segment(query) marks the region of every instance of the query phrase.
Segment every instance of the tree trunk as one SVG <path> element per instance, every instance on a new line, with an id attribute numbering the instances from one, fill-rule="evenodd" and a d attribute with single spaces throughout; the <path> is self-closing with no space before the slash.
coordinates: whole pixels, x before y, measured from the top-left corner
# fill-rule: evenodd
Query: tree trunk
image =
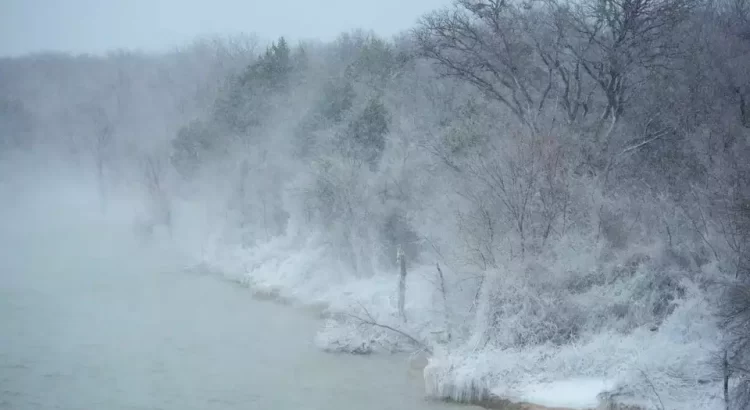
<path id="1" fill-rule="evenodd" d="M 725 405 L 725 410 L 730 410 L 729 387 L 729 379 L 731 375 L 731 372 L 729 368 L 728 355 L 727 351 L 725 349 L 722 362 L 723 372 L 723 389 Z"/>
<path id="2" fill-rule="evenodd" d="M 403 250 L 400 244 L 397 251 L 397 260 L 400 266 L 400 274 L 398 294 L 398 306 L 399 314 L 402 320 L 406 323 L 405 306 L 406 275 L 407 274 L 406 267 L 406 262 Z"/>
<path id="3" fill-rule="evenodd" d="M 447 291 L 445 285 L 445 281 L 443 273 L 438 263 L 436 264 L 437 270 L 439 276 L 440 284 L 440 288 L 442 296 L 444 308 L 444 316 L 447 340 L 449 343 L 452 339 L 452 335 L 450 323 L 450 317 L 448 309 L 448 304 Z"/>

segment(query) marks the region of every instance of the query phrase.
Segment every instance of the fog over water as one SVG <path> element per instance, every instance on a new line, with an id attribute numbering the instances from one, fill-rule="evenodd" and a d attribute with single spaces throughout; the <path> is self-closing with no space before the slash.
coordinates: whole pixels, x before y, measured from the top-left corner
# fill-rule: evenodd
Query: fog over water
<path id="1" fill-rule="evenodd" d="M 750 52 L 750 0 L 584 0 L 182 1 L 0 0 L 0 403 L 9 409 L 46 408 L 432 408 L 443 405 L 425 398 L 484 405 L 512 401 L 565 409 L 744 410 L 750 408 Z"/>
<path id="2" fill-rule="evenodd" d="M 439 409 L 460 408 L 425 400 L 420 372 L 410 372 L 405 355 L 367 357 L 324 353 L 312 343 L 320 322 L 315 313 L 253 298 L 247 288 L 205 271 L 184 269 L 184 256 L 169 247 L 145 243 L 115 217 L 99 215 L 95 193 L 86 192 L 78 185 L 57 180 L 51 184 L 38 183 L 39 189 L 17 191 L 15 200 L 9 201 L 9 185 L 2 186 L 3 204 L 0 235 L 0 329 L 0 408 L 11 410 L 50 409 L 321 409 Z"/>

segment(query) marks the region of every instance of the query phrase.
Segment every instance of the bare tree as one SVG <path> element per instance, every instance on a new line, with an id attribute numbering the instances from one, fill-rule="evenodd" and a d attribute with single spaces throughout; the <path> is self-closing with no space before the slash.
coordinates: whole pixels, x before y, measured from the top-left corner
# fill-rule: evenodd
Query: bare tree
<path id="1" fill-rule="evenodd" d="M 676 29 L 687 17 L 692 5 L 691 0 L 598 0 L 579 3 L 553 3 L 560 17 L 556 22 L 564 26 L 560 32 L 567 37 L 566 47 L 576 58 L 586 72 L 597 82 L 606 98 L 606 105 L 601 117 L 618 119 L 624 108 L 624 104 L 631 87 L 634 73 L 640 69 L 664 67 L 677 51 L 678 42 L 674 39 L 670 31 Z"/>
<path id="2" fill-rule="evenodd" d="M 503 0 L 476 1 L 472 0 L 457 0 L 455 9 L 436 12 L 423 18 L 419 27 L 414 32 L 421 55 L 438 63 L 444 70 L 445 75 L 455 77 L 473 84 L 487 96 L 503 105 L 523 124 L 536 130 L 536 118 L 550 96 L 550 90 L 554 84 L 550 69 L 545 70 L 541 68 L 533 39 L 529 36 L 527 23 L 520 8 Z"/>
<path id="3" fill-rule="evenodd" d="M 717 0 L 715 6 L 709 15 L 712 29 L 708 33 L 707 40 L 709 44 L 704 48 L 710 59 L 710 69 L 715 70 L 717 74 L 715 78 L 723 93 L 731 98 L 734 105 L 734 110 L 737 114 L 743 127 L 750 128 L 750 78 L 747 74 L 747 67 L 750 62 L 750 0 Z"/>
<path id="4" fill-rule="evenodd" d="M 165 179 L 167 168 L 166 164 L 167 162 L 165 158 L 151 154 L 145 154 L 141 161 L 141 168 L 146 191 L 149 197 L 150 203 L 151 213 L 149 225 L 149 230 L 156 226 L 161 225 L 165 227 L 172 236 L 172 209 Z"/>
<path id="5" fill-rule="evenodd" d="M 567 60 L 568 71 L 577 74 L 581 68 L 594 83 L 603 99 L 595 125 L 591 163 L 596 171 L 608 171 L 614 159 L 610 151 L 612 133 L 625 112 L 630 99 L 644 89 L 653 74 L 669 70 L 680 51 L 680 38 L 676 32 L 689 16 L 695 4 L 694 0 L 589 0 L 578 2 L 548 0 L 549 6 L 565 50 L 572 59 Z M 622 150 L 624 154 L 640 148 L 666 135 L 662 129 L 654 129 L 633 142 L 625 142 Z M 586 113 L 590 108 L 588 98 L 584 104 Z M 561 77 L 570 78 L 569 74 Z"/>
<path id="6" fill-rule="evenodd" d="M 112 159 L 114 144 L 114 128 L 112 123 L 104 108 L 101 105 L 95 104 L 89 108 L 89 113 L 93 126 L 93 139 L 91 147 L 96 172 L 98 188 L 100 196 L 100 203 L 102 211 L 105 209 L 107 196 L 106 191 L 106 169 Z"/>
<path id="7" fill-rule="evenodd" d="M 743 409 L 750 405 L 750 352 L 750 313 L 750 286 L 746 282 L 732 283 L 727 289 L 721 309 L 721 313 L 728 338 L 727 346 L 724 354 L 722 366 L 724 371 L 724 392 L 725 400 L 729 409 Z M 734 379 L 734 389 L 730 392 L 730 379 Z"/>
<path id="8" fill-rule="evenodd" d="M 534 133 L 541 132 L 542 114 L 555 118 L 559 111 L 569 125 L 583 125 L 589 114 L 596 112 L 590 141 L 586 143 L 587 161 L 596 174 L 607 171 L 614 159 L 610 151 L 612 133 L 625 111 L 629 99 L 641 88 L 652 73 L 668 68 L 679 50 L 678 36 L 674 33 L 689 15 L 695 0 L 589 0 L 582 2 L 551 0 L 536 3 L 499 0 L 457 0 L 453 9 L 436 12 L 424 18 L 415 33 L 420 55 L 436 62 L 445 74 L 473 84 L 487 96 L 507 108 L 513 116 Z M 623 153 L 632 152 L 666 135 L 662 129 L 652 129 L 642 137 L 622 145 Z"/>
<path id="9" fill-rule="evenodd" d="M 465 224 L 475 252 L 483 269 L 495 267 L 497 250 L 506 247 L 511 257 L 525 258 L 529 252 L 537 253 L 543 249 L 551 237 L 564 234 L 567 215 L 569 211 L 570 195 L 568 186 L 571 168 L 563 146 L 557 143 L 555 138 L 543 137 L 532 134 L 524 134 L 505 144 L 490 144 L 463 164 L 463 176 L 468 182 L 459 193 L 475 205 L 474 212 L 461 216 L 460 224 Z"/>

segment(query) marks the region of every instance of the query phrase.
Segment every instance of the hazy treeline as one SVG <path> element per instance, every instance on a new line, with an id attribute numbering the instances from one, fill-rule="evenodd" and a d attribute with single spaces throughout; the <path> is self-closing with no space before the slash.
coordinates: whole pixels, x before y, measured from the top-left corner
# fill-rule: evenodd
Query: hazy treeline
<path id="1" fill-rule="evenodd" d="M 280 236 L 317 235 L 354 276 L 366 277 L 384 269 L 395 272 L 396 247 L 402 246 L 411 266 L 440 263 L 446 275 L 435 288 L 445 296 L 446 330 L 452 345 L 471 343 L 482 349 L 567 344 L 604 330 L 626 334 L 644 326 L 655 331 L 684 299 L 701 297 L 712 305 L 722 341 L 716 355 L 728 405 L 738 409 L 750 402 L 750 255 L 746 249 L 750 235 L 750 1 L 636 0 L 531 1 L 459 0 L 450 8 L 429 13 L 410 31 L 388 41 L 366 32 L 343 33 L 335 42 L 290 44 L 282 38 L 265 47 L 252 38 L 203 40 L 185 48 L 157 55 L 123 52 L 102 56 L 35 55 L 0 61 L 0 142 L 3 156 L 41 146 L 90 165 L 105 186 L 128 172 L 143 180 L 156 204 L 155 221 L 168 224 L 171 197 L 220 203 L 232 236 L 248 248 Z"/>

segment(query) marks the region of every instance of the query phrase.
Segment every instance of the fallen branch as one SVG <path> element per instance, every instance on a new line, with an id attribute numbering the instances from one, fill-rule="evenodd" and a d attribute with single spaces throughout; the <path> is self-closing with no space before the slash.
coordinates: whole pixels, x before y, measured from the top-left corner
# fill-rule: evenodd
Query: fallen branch
<path id="1" fill-rule="evenodd" d="M 367 316 L 367 318 L 363 318 L 353 314 L 347 314 L 347 316 L 351 317 L 359 321 L 364 324 L 372 326 L 386 329 L 403 336 L 407 338 L 419 346 L 421 349 L 429 354 L 432 354 L 432 349 L 430 348 L 423 342 L 403 331 L 395 328 L 391 326 L 383 324 L 377 322 L 365 307 L 360 303 L 358 303 Z"/>

